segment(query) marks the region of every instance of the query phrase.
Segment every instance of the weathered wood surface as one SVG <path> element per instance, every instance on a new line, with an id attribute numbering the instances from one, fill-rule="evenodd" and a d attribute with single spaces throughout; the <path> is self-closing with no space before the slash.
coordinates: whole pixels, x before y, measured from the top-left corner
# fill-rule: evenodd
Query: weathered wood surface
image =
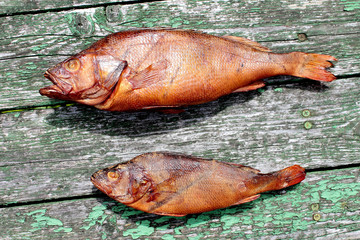
<path id="1" fill-rule="evenodd" d="M 129 0 L 105 0 L 103 1 L 99 0 L 95 1 L 87 0 L 75 0 L 53 1 L 49 1 L 35 0 L 26 2 L 25 4 L 23 0 L 14 0 L 10 1 L 6 0 L 0 0 L 0 15 L 15 15 L 31 13 L 35 14 L 39 12 L 49 11 L 53 11 L 55 12 L 73 8 L 75 7 L 79 8 L 94 7 L 94 5 L 105 6 L 115 4 L 119 4 L 133 1 Z"/>
<path id="2" fill-rule="evenodd" d="M 91 193 L 88 177 L 100 167 L 131 159 L 140 153 L 152 151 L 173 151 L 245 164 L 267 171 L 283 168 L 292 164 L 300 164 L 309 169 L 359 164 L 360 146 L 359 107 L 351 100 L 359 96 L 360 83 L 359 78 L 340 79 L 333 83 L 330 89 L 310 82 L 282 85 L 276 88 L 268 87 L 261 93 L 257 92 L 233 95 L 205 105 L 188 108 L 188 112 L 178 115 L 168 115 L 154 112 L 120 113 L 105 112 L 82 106 L 73 106 L 8 113 L 1 115 L 2 123 L 1 133 L 5 140 L 0 147 L 5 150 L 0 154 L 0 158 L 7 160 L 0 164 L 4 168 L 2 181 L 4 193 L 1 199 L 3 203 L 15 201 L 19 202 L 36 201 L 43 199 L 87 195 Z M 38 191 L 34 191 L 33 182 L 17 178 L 25 172 L 28 179 L 36 179 Z M 342 87 L 350 84 L 354 90 L 353 94 Z M 308 110 L 311 116 L 305 116 Z"/>
<path id="3" fill-rule="evenodd" d="M 262 1 L 258 2 L 248 1 L 240 3 L 209 1 L 161 2 L 111 6 L 54 12 L 3 17 L 0 27 L 0 56 L 1 64 L 0 68 L 2 83 L 0 108 L 24 107 L 50 104 L 49 100 L 38 95 L 38 89 L 47 84 L 41 76 L 47 68 L 88 46 L 97 39 L 112 32 L 137 27 L 154 27 L 159 26 L 185 28 L 193 28 L 214 34 L 223 35 L 229 34 L 246 37 L 260 42 L 276 51 L 282 52 L 291 51 L 300 51 L 319 52 L 336 56 L 340 60 L 333 71 L 337 75 L 349 75 L 359 73 L 358 54 L 360 50 L 360 44 L 358 40 L 358 29 L 360 29 L 360 19 L 357 8 L 353 11 L 345 1 L 313 1 L 311 3 L 299 1 L 290 1 L 286 3 L 274 1 Z M 298 33 L 305 33 L 309 40 L 299 41 Z"/>
<path id="4" fill-rule="evenodd" d="M 279 1 L 272 0 L 256 1 L 165 1 L 140 3 L 125 1 L 69 1 L 56 2 L 34 1 L 24 6 L 18 1 L 0 1 L 0 144 L 0 214 L 5 221 L 1 221 L 1 239 L 29 239 L 44 238 L 112 239 L 116 237 L 135 238 L 151 237 L 164 239 L 179 238 L 282 238 L 355 238 L 360 235 L 359 203 L 360 135 L 360 57 L 359 31 L 360 19 L 360 3 L 352 1 L 297 0 Z M 167 115 L 155 112 L 113 113 L 100 111 L 89 107 L 48 99 L 38 94 L 38 89 L 50 83 L 41 75 L 49 67 L 79 51 L 110 32 L 137 27 L 157 27 L 161 26 L 195 29 L 218 35 L 235 35 L 251 38 L 278 52 L 297 51 L 317 52 L 335 56 L 340 60 L 332 70 L 340 79 L 330 83 L 319 83 L 314 81 L 285 77 L 270 79 L 268 86 L 257 91 L 230 95 L 213 102 L 187 108 L 185 114 Z M 239 163 L 260 169 L 264 172 L 280 169 L 293 164 L 299 164 L 311 171 L 304 183 L 290 189 L 283 195 L 265 194 L 259 201 L 231 208 L 177 219 L 144 214 L 114 203 L 94 189 L 89 180 L 90 175 L 96 170 L 115 163 L 128 160 L 141 153 L 160 150 L 172 151 Z M 314 213 L 320 213 L 321 219 L 317 222 L 312 219 Z M 320 204 L 319 210 L 310 210 L 317 207 L 313 203 Z"/>
<path id="5" fill-rule="evenodd" d="M 140 238 L 169 239 L 179 238 L 198 239 L 208 238 L 213 239 L 243 239 L 247 238 L 260 239 L 294 239 L 358 239 L 360 232 L 359 226 L 360 216 L 360 177 L 358 168 L 337 170 L 308 173 L 307 179 L 302 183 L 280 194 L 275 192 L 264 194 L 256 201 L 238 206 L 206 213 L 179 218 L 146 214 L 110 200 L 102 196 L 98 198 L 88 198 L 58 202 L 38 204 L 0 209 L 1 218 L 8 221 L 0 221 L 1 230 L 0 239 L 58 239 L 62 238 L 73 239 L 136 239 Z"/>

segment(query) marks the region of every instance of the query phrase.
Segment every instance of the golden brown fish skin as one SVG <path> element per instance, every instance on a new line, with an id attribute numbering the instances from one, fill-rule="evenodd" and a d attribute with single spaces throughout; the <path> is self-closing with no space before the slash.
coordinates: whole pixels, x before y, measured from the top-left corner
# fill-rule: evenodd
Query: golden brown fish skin
<path id="1" fill-rule="evenodd" d="M 331 81 L 336 78 L 324 69 L 333 66 L 329 61 L 337 60 L 329 55 L 309 54 L 298 52 L 283 54 L 276 54 L 259 44 L 243 38 L 230 36 L 224 37 L 219 37 L 193 31 L 183 30 L 173 30 L 145 29 L 120 32 L 110 35 L 78 54 L 85 60 L 81 62 L 81 67 L 78 71 L 73 73 L 75 79 L 70 83 L 76 86 L 70 93 L 63 92 L 58 95 L 57 90 L 46 88 L 40 90 L 41 94 L 57 98 L 64 94 L 71 95 L 61 98 L 80 102 L 85 104 L 92 105 L 100 109 L 115 111 L 123 111 L 165 107 L 174 107 L 197 104 L 208 102 L 235 91 L 248 91 L 264 86 L 263 82 L 258 80 L 268 77 L 279 75 L 291 75 L 310 78 L 323 81 Z M 90 91 L 97 83 L 102 90 L 87 100 L 86 95 L 78 94 L 78 91 Z M 102 75 L 102 67 L 111 64 L 124 64 L 122 68 L 111 67 Z M 65 63 L 69 61 L 74 57 L 59 64 L 58 68 L 66 68 Z M 111 82 L 110 86 L 103 87 L 105 79 Z M 98 65 L 105 60 L 106 64 Z M 47 73 L 54 72 L 52 68 Z"/>
<path id="2" fill-rule="evenodd" d="M 94 173 L 91 180 L 96 187 L 112 198 L 129 206 L 142 211 L 161 215 L 178 216 L 204 212 L 252 201 L 259 197 L 262 192 L 281 189 L 301 182 L 305 177 L 305 171 L 302 167 L 295 165 L 277 172 L 266 174 L 262 174 L 256 169 L 236 164 L 232 164 L 209 160 L 178 154 L 158 152 L 141 155 L 124 164 L 119 164 Z"/>

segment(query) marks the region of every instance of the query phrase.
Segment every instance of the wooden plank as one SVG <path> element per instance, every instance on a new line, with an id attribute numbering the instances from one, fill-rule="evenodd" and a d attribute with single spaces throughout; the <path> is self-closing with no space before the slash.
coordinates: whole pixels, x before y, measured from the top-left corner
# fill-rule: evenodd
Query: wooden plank
<path id="1" fill-rule="evenodd" d="M 82 36 L 95 35 L 103 35 L 110 31 L 132 27 L 151 27 L 162 26 L 179 28 L 206 29 L 212 33 L 232 34 L 244 32 L 244 36 L 258 41 L 267 40 L 290 40 L 297 39 L 297 33 L 305 33 L 309 36 L 357 33 L 359 22 L 358 8 L 346 9 L 346 1 L 333 1 L 329 0 L 315 1 L 310 5 L 297 0 L 279 1 L 272 0 L 235 2 L 231 1 L 220 2 L 213 0 L 204 0 L 200 1 L 190 0 L 185 2 L 165 1 L 123 5 L 113 5 L 105 7 L 77 9 L 71 11 L 53 12 L 30 15 L 21 15 L 1 18 L 2 26 L 6 31 L 0 32 L 0 38 L 9 38 L 32 35 L 53 34 L 57 35 L 62 34 L 71 35 L 75 33 Z M 275 35 L 276 30 L 279 34 Z"/>
<path id="2" fill-rule="evenodd" d="M 105 5 L 128 2 L 132 2 L 129 0 L 109 0 L 101 1 L 97 0 L 96 2 L 89 0 L 77 0 L 55 1 L 44 1 L 38 0 L 25 2 L 21 0 L 11 0 L 13 1 L 5 0 L 0 0 L 0 15 L 26 14 L 47 11 L 60 11 L 66 9 L 92 7 L 95 5 Z"/>
<path id="3" fill-rule="evenodd" d="M 229 208 L 196 215 L 191 215 L 179 218 L 153 215 L 134 210 L 111 200 L 105 196 L 49 203 L 0 208 L 0 214 L 5 221 L 0 221 L 0 239 L 41 239 L 45 236 L 49 239 L 142 239 L 146 238 L 161 239 L 172 239 L 179 238 L 198 239 L 204 237 L 218 239 L 248 238 L 254 239 L 356 239 L 360 233 L 359 223 L 360 219 L 360 189 L 359 180 L 360 168 L 336 170 L 307 173 L 307 177 L 302 183 L 283 192 L 273 192 L 262 195 L 259 199 L 252 202 Z"/>
<path id="4" fill-rule="evenodd" d="M 339 1 L 321 0 L 301 1 L 297 0 L 279 1 L 269 0 L 255 1 L 237 1 L 194 0 L 115 4 L 111 1 L 72 0 L 53 3 L 46 1 L 30 1 L 21 9 L 18 1 L 12 1 L 15 10 L 4 7 L 0 0 L 0 112 L 0 210 L 2 217 L 0 239 L 61 239 L 163 238 L 241 238 L 266 239 L 315 238 L 322 239 L 355 238 L 360 235 L 359 168 L 360 121 L 359 114 L 359 44 L 360 6 L 349 0 Z M 47 68 L 88 46 L 93 42 L 111 32 L 137 27 L 154 27 L 158 26 L 196 29 L 219 35 L 229 34 L 246 37 L 260 42 L 276 51 L 308 51 L 334 55 L 340 60 L 332 71 L 341 78 L 331 83 L 325 83 L 281 77 L 269 80 L 269 85 L 257 91 L 230 95 L 213 102 L 188 108 L 181 115 L 166 115 L 154 112 L 110 113 L 79 105 L 69 105 L 40 96 L 37 90 L 50 83 L 42 75 Z M 172 151 L 248 165 L 266 172 L 299 163 L 311 171 L 304 183 L 283 192 L 264 194 L 258 201 L 240 206 L 182 218 L 162 217 L 142 213 L 113 202 L 95 190 L 88 178 L 97 169 L 130 159 L 143 152 L 161 150 Z M 6 12 L 15 14 L 5 17 Z"/>
<path id="5" fill-rule="evenodd" d="M 2 186 L 2 203 L 36 201 L 47 199 L 86 195 L 90 194 L 88 178 L 96 170 L 122 161 L 126 161 L 141 153 L 155 151 L 173 151 L 226 161 L 240 163 L 260 169 L 265 172 L 295 164 L 299 164 L 311 169 L 359 164 L 360 148 L 359 106 L 358 102 L 360 78 L 348 78 L 331 83 L 329 87 L 312 82 L 302 82 L 268 86 L 260 91 L 232 95 L 204 105 L 189 107 L 185 113 L 178 115 L 170 115 L 154 112 L 116 113 L 100 111 L 89 107 L 73 106 L 8 113 L 0 115 L 0 136 L 3 140 L 0 149 L 0 182 Z"/>
<path id="6" fill-rule="evenodd" d="M 52 83 L 42 76 L 46 69 L 65 59 L 67 56 L 60 56 L 44 56 L 40 58 L 35 56 L 22 58 L 1 60 L 0 71 L 0 81 L 3 87 L 0 91 L 0 109 L 24 108 L 32 106 L 44 105 L 62 101 L 51 101 L 47 98 L 40 95 L 37 90 Z M 327 54 L 331 54 L 337 57 L 339 61 L 331 71 L 338 76 L 355 74 L 360 71 L 359 60 L 355 57 L 360 51 L 360 44 L 358 40 L 358 36 L 353 35 L 351 39 L 347 36 L 334 37 L 331 41 L 326 37 L 316 37 L 315 41 L 307 44 L 294 41 L 288 41 L 272 43 L 266 43 L 266 46 L 270 47 L 279 52 L 290 51 L 300 51 L 317 52 L 319 46 L 321 46 L 321 53 Z M 64 51 L 65 49 L 61 43 L 56 49 L 64 49 L 58 51 Z M 9 49 L 14 48 L 17 46 L 8 45 Z M 344 43 L 341 47 L 337 47 L 340 42 Z M 65 55 L 66 53 L 61 53 Z"/>
<path id="7" fill-rule="evenodd" d="M 19 15 L 0 18 L 2 28 L 0 32 L 0 84 L 5 87 L 0 89 L 0 109 L 23 108 L 54 103 L 38 94 L 38 89 L 48 84 L 48 80 L 42 76 L 44 71 L 58 62 L 88 46 L 97 39 L 111 32 L 127 29 L 131 27 L 148 27 L 163 26 L 187 28 L 193 28 L 220 35 L 229 34 L 247 37 L 261 42 L 278 52 L 295 51 L 319 52 L 336 56 L 339 60 L 333 72 L 338 75 L 349 75 L 359 73 L 359 34 L 357 30 L 360 26 L 358 11 L 344 11 L 344 2 L 324 1 L 307 8 L 296 1 L 289 1 L 282 11 L 278 11 L 280 6 L 278 1 L 266 1 L 268 8 L 262 8 L 262 3 L 245 3 L 239 7 L 239 3 L 227 2 L 220 4 L 210 1 L 189 1 L 185 6 L 181 3 L 159 2 L 128 5 L 117 5 L 97 8 L 81 9 L 56 13 L 51 12 L 32 15 Z M 218 10 L 216 15 L 206 14 L 210 11 L 209 7 L 217 5 Z M 302 42 L 298 40 L 298 33 L 306 33 L 308 40 Z M 291 16 L 296 13 L 302 17 L 283 20 L 283 16 Z M 280 25 L 278 19 L 285 21 L 287 25 Z M 326 5 L 328 12 L 322 10 Z M 229 21 L 218 21 L 225 18 Z M 316 15 L 320 10 L 322 14 Z"/>

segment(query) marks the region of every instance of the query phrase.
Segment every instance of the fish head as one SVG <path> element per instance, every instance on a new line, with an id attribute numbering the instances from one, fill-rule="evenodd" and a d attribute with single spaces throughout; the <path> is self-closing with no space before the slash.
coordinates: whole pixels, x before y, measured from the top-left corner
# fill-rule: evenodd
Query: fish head
<path id="1" fill-rule="evenodd" d="M 88 105 L 94 105 L 99 104 L 106 100 L 112 92 L 120 77 L 122 71 L 126 66 L 126 62 L 117 60 L 111 56 L 107 56 L 106 54 L 88 51 L 84 51 L 74 56 L 69 58 L 62 62 L 47 70 L 43 75 L 53 83 L 53 85 L 40 89 L 40 94 L 52 98 L 73 101 Z"/>
<path id="2" fill-rule="evenodd" d="M 114 166 L 104 169 L 94 173 L 91 177 L 92 183 L 101 191 L 113 199 L 122 203 L 127 204 L 133 203 L 137 201 L 141 198 L 151 189 L 152 185 L 151 181 L 144 173 L 141 169 L 132 167 L 127 164 L 119 164 Z"/>

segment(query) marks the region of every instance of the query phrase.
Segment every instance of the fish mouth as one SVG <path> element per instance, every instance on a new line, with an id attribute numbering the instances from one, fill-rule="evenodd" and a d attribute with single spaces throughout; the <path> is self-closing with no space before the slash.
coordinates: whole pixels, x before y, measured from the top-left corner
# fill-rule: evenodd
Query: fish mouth
<path id="1" fill-rule="evenodd" d="M 44 95 L 53 98 L 65 100 L 71 100 L 66 96 L 71 92 L 72 88 L 71 84 L 68 83 L 57 77 L 53 75 L 48 71 L 44 72 L 44 77 L 50 80 L 54 85 L 48 86 L 40 89 L 39 91 L 41 95 Z"/>
<path id="2" fill-rule="evenodd" d="M 111 194 L 112 190 L 111 191 L 111 187 L 109 187 L 105 184 L 102 184 L 103 181 L 107 181 L 105 180 L 101 173 L 97 172 L 93 174 L 90 179 L 94 186 L 101 191 L 106 194 Z"/>

